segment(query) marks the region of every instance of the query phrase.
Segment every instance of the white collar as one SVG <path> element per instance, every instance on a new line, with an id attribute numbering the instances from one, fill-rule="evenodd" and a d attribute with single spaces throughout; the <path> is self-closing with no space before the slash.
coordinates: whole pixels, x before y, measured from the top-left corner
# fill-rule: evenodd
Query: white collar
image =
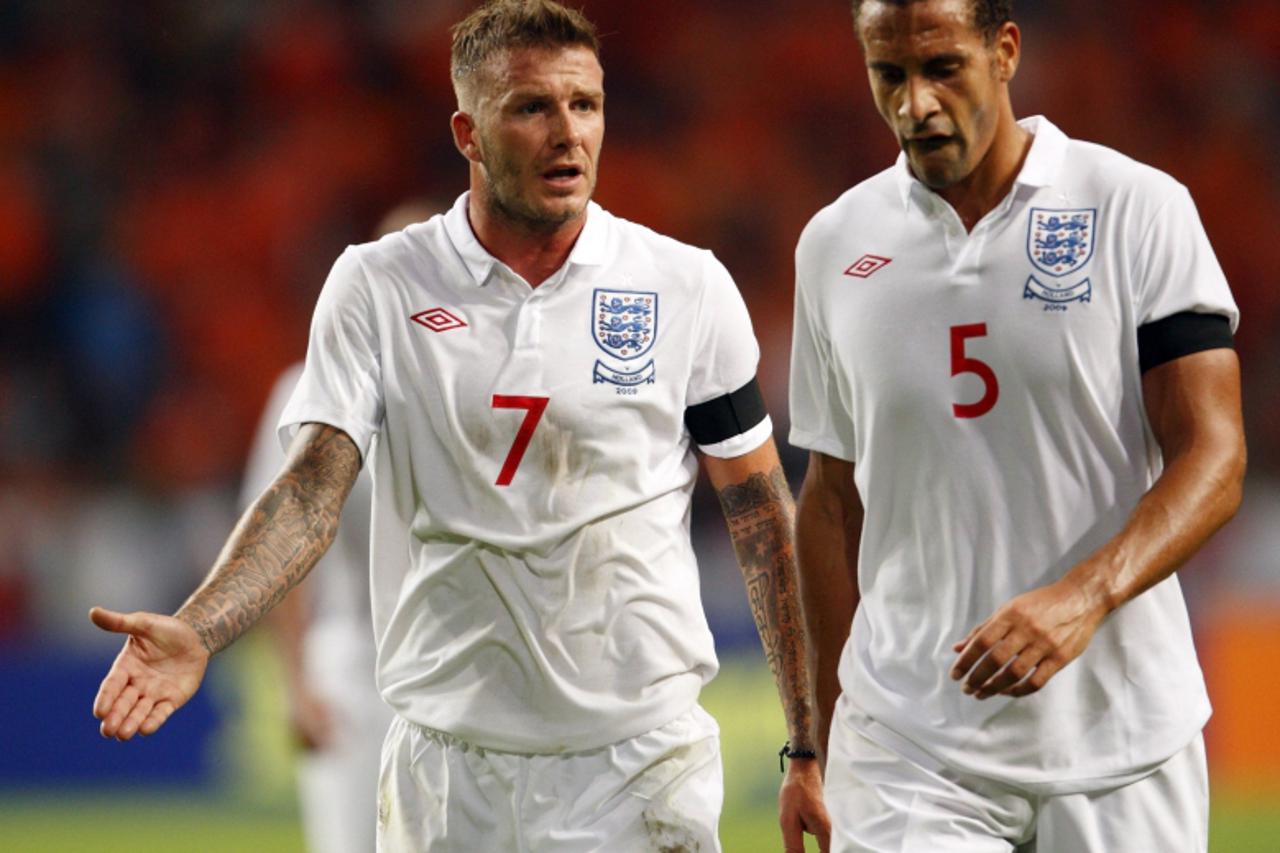
<path id="1" fill-rule="evenodd" d="M 449 238 L 476 284 L 482 286 L 486 283 L 494 267 L 502 262 L 487 251 L 475 236 L 469 221 L 468 213 L 469 191 L 463 193 L 444 216 L 444 225 Z M 592 201 L 587 204 L 586 221 L 566 261 L 566 265 L 601 265 L 605 262 L 609 225 L 609 216 L 596 202 Z"/>

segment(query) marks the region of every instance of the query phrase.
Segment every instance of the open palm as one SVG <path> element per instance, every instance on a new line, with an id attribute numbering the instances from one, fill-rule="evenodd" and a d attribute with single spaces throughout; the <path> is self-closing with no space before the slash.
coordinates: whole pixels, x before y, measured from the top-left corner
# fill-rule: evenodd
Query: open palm
<path id="1" fill-rule="evenodd" d="M 90 618 L 98 627 L 111 632 L 128 634 L 124 646 L 101 684 L 93 705 L 94 716 L 103 721 L 100 728 L 102 735 L 124 741 L 138 733 L 149 735 L 155 732 L 175 710 L 187 702 L 200 686 L 209 656 L 197 633 L 187 624 L 173 617 L 143 612 L 125 614 L 95 607 L 90 612 Z"/>

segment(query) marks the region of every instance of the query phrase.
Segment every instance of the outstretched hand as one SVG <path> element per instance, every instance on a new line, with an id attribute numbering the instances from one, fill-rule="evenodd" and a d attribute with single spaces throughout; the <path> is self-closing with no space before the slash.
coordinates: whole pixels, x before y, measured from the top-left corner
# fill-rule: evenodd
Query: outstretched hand
<path id="1" fill-rule="evenodd" d="M 174 617 L 144 612 L 125 614 L 96 607 L 89 612 L 90 619 L 103 630 L 128 635 L 124 645 L 100 687 L 93 705 L 93 715 L 102 721 L 101 735 L 124 741 L 136 734 L 149 735 L 155 732 L 175 710 L 187 702 L 200 685 L 210 656 L 194 629 Z"/>
<path id="2" fill-rule="evenodd" d="M 779 794 L 779 813 L 785 853 L 805 853 L 804 834 L 808 833 L 815 836 L 821 853 L 829 851 L 831 823 L 823 798 L 823 784 L 818 761 L 814 759 L 792 759 Z"/>
<path id="3" fill-rule="evenodd" d="M 1058 672 L 1083 652 L 1108 610 L 1105 605 L 1076 584 L 1064 579 L 1013 598 L 952 647 L 959 656 L 950 673 L 952 680 L 964 680 L 963 690 L 978 700 L 998 694 L 1019 697 L 1038 691 Z"/>

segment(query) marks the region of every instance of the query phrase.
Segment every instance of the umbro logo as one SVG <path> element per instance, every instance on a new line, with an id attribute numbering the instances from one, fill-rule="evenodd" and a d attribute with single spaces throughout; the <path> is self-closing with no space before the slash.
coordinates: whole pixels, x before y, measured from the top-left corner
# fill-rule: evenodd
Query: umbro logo
<path id="1" fill-rule="evenodd" d="M 844 271 L 844 275 L 866 279 L 890 263 L 893 259 L 870 254 L 865 254 Z"/>
<path id="2" fill-rule="evenodd" d="M 437 307 L 412 315 L 411 320 L 425 327 L 433 332 L 443 332 L 468 326 L 466 322 L 449 311 L 443 308 Z"/>

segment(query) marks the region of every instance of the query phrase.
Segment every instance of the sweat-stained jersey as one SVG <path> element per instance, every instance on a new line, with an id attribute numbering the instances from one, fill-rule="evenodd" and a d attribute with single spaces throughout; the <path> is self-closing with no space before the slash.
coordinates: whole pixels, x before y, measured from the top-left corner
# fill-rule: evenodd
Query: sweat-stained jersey
<path id="1" fill-rule="evenodd" d="M 905 160 L 850 190 L 812 219 L 797 247 L 796 317 L 791 388 L 792 444 L 853 462 L 856 485 L 865 510 L 858 571 L 861 601 L 840 665 L 841 687 L 858 711 L 886 731 L 962 771 L 1053 791 L 1080 790 L 1139 775 L 1189 744 L 1211 713 L 1178 582 L 1173 576 L 1109 615 L 1084 653 L 1033 696 L 974 701 L 947 675 L 957 656 L 951 647 L 1007 600 L 1053 581 L 1118 533 L 1161 471 L 1161 457 L 1145 415 L 1139 364 L 1138 328 L 1181 313 L 1222 315 L 1234 330 L 1237 310 L 1187 191 L 1168 176 L 1103 147 L 1070 140 L 1042 117 L 1022 122 L 1036 136 L 1012 191 L 968 234 L 947 202 L 912 177 Z"/>
<path id="2" fill-rule="evenodd" d="M 341 255 L 318 302 L 303 378 L 281 420 L 282 430 L 310 420 L 336 426 L 351 436 L 374 471 L 371 567 L 379 687 L 385 700 L 405 719 L 489 749 L 541 754 L 588 749 L 646 732 L 687 712 L 717 667 L 689 536 L 690 497 L 697 470 L 685 410 L 727 396 L 753 383 L 759 352 L 743 300 L 715 257 L 613 216 L 593 203 L 576 244 L 563 268 L 535 289 L 490 255 L 471 233 L 465 194 L 449 212 Z M 763 412 L 702 432 L 702 451 L 727 458 L 755 449 L 772 433 L 769 418 Z"/>

